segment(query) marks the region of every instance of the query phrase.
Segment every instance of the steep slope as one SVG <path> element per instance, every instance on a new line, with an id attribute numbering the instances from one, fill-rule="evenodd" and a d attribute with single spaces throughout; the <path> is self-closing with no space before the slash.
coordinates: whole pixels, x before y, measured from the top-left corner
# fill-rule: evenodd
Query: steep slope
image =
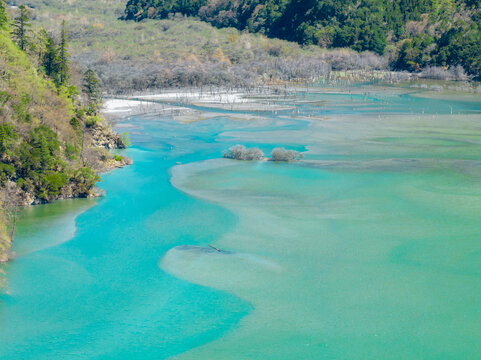
<path id="1" fill-rule="evenodd" d="M 122 165 L 125 160 L 116 159 L 104 148 L 94 146 L 95 140 L 92 134 L 101 133 L 111 138 L 114 144 L 122 145 L 120 139 L 99 117 L 87 116 L 78 99 L 76 90 L 73 86 L 57 87 L 43 74 L 42 70 L 33 66 L 27 55 L 13 42 L 7 28 L 0 30 L 0 207 L 0 261 L 6 260 L 6 253 L 10 245 L 10 239 L 14 234 L 16 211 L 19 206 L 41 203 L 63 198 L 95 196 L 94 185 L 100 178 L 95 171 Z M 7 233 L 6 222 L 9 226 Z"/>

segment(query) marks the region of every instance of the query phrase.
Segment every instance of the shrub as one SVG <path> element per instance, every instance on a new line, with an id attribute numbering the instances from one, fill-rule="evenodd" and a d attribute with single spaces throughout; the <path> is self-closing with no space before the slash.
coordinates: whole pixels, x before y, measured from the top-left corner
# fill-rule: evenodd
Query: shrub
<path id="1" fill-rule="evenodd" d="M 18 135 L 13 126 L 7 123 L 4 123 L 0 125 L 0 154 L 3 153 L 8 153 L 14 142 L 18 137 Z"/>
<path id="2" fill-rule="evenodd" d="M 124 159 L 119 155 L 115 154 L 117 155 L 114 155 L 114 160 L 120 162 Z"/>
<path id="3" fill-rule="evenodd" d="M 259 148 L 253 147 L 255 148 L 249 148 L 248 151 L 247 149 L 246 160 L 261 160 L 264 158 L 264 154 Z"/>
<path id="4" fill-rule="evenodd" d="M 428 66 L 418 75 L 422 78 L 426 78 L 440 80 L 467 80 L 467 76 L 464 69 L 461 65 L 456 65 L 458 66 L 453 66 L 448 69 L 441 67 L 432 66 Z"/>
<path id="5" fill-rule="evenodd" d="M 79 154 L 79 149 L 72 143 L 70 142 L 66 142 L 65 145 L 65 156 L 70 160 L 75 160 L 77 157 L 78 152 Z"/>
<path id="6" fill-rule="evenodd" d="M 46 199 L 51 196 L 56 197 L 59 193 L 60 189 L 68 182 L 68 177 L 66 174 L 62 173 L 52 173 L 47 175 L 42 178 L 42 182 L 45 187 L 46 197 Z"/>
<path id="7" fill-rule="evenodd" d="M 247 148 L 244 146 L 239 144 L 234 146 L 233 146 L 226 152 L 224 152 L 224 157 L 227 158 L 238 160 L 246 160 L 246 158 Z"/>
<path id="8" fill-rule="evenodd" d="M 124 149 L 132 145 L 131 144 L 130 138 L 127 132 L 122 132 L 119 137 L 119 141 L 118 146 L 119 148 Z"/>
<path id="9" fill-rule="evenodd" d="M 452 74 L 446 69 L 442 67 L 428 66 L 427 67 L 423 69 L 419 76 L 422 78 L 434 79 L 439 80 L 445 80 L 452 79 Z"/>
<path id="10" fill-rule="evenodd" d="M 431 91 L 442 92 L 444 88 L 442 87 L 444 86 L 438 85 L 431 85 L 430 89 Z"/>
<path id="11" fill-rule="evenodd" d="M 3 163 L 0 163 L 0 183 L 3 183 L 10 179 L 14 178 L 15 174 L 15 167 L 11 165 Z"/>
<path id="12" fill-rule="evenodd" d="M 264 154 L 260 149 L 256 148 L 252 148 L 248 149 L 242 145 L 236 145 L 232 147 L 226 152 L 224 152 L 224 157 L 226 158 L 238 160 L 263 160 Z"/>
<path id="13" fill-rule="evenodd" d="M 291 161 L 298 160 L 303 158 L 303 154 L 299 153 L 298 151 L 292 150 L 288 150 L 282 147 L 283 148 L 276 148 L 272 150 L 271 155 L 273 161 Z"/>
<path id="14" fill-rule="evenodd" d="M 102 122 L 102 119 L 98 116 L 89 116 L 85 121 L 86 128 L 87 127 L 92 127 Z"/>
<path id="15" fill-rule="evenodd" d="M 81 124 L 77 117 L 72 117 L 70 121 L 70 125 L 73 126 L 71 127 L 78 131 L 81 131 Z"/>
<path id="16" fill-rule="evenodd" d="M 83 167 L 85 168 L 80 168 L 75 171 L 72 179 L 76 185 L 76 190 L 81 197 L 87 197 L 91 192 L 93 187 L 95 186 L 96 182 L 101 181 L 101 179 L 91 168 Z"/>

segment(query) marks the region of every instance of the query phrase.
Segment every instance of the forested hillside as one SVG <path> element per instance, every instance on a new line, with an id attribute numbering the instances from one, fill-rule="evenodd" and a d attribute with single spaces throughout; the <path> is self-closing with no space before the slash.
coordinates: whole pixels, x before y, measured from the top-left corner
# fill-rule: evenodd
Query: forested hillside
<path id="1" fill-rule="evenodd" d="M 174 13 L 179 13 L 189 16 L 196 16 L 218 27 L 231 27 L 265 34 L 270 37 L 285 39 L 307 45 L 312 44 L 327 48 L 348 47 L 358 51 L 368 50 L 388 57 L 392 68 L 396 70 L 418 71 L 428 65 L 441 66 L 454 66 L 461 65 L 469 74 L 480 77 L 481 71 L 481 0 L 394 0 L 390 1 L 376 0 L 348 0 L 344 1 L 328 0 L 129 0 L 126 5 L 124 19 L 138 21 L 148 18 L 165 18 Z"/>
<path id="2" fill-rule="evenodd" d="M 22 5 L 12 21 L 7 17 L 5 3 L 0 0 L 0 219 L 0 261 L 5 260 L 5 253 L 15 232 L 16 213 L 20 206 L 71 197 L 85 197 L 92 194 L 95 183 L 100 179 L 96 171 L 123 162 L 115 160 L 102 145 L 96 142 L 96 133 L 101 132 L 110 136 L 116 145 L 123 146 L 120 139 L 96 114 L 99 106 L 98 88 L 87 94 L 85 103 L 76 87 L 70 84 L 70 68 L 68 50 L 68 40 L 64 23 L 57 41 L 44 30 L 31 31 L 29 10 Z M 95 85 L 95 79 L 85 76 L 84 85 Z"/>

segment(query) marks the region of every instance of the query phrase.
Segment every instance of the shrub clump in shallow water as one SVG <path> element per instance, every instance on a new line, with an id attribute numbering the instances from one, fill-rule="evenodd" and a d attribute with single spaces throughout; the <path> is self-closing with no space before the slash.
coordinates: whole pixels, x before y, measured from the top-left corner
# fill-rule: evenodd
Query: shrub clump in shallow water
<path id="1" fill-rule="evenodd" d="M 264 157 L 264 153 L 259 149 L 254 147 L 249 149 L 242 145 L 236 145 L 232 147 L 226 152 L 224 152 L 224 157 L 226 158 L 238 160 L 262 160 Z"/>
<path id="2" fill-rule="evenodd" d="M 285 161 L 289 162 L 290 161 L 299 160 L 303 158 L 303 154 L 297 151 L 293 150 L 288 150 L 282 147 L 283 148 L 274 148 L 271 153 L 272 161 Z"/>

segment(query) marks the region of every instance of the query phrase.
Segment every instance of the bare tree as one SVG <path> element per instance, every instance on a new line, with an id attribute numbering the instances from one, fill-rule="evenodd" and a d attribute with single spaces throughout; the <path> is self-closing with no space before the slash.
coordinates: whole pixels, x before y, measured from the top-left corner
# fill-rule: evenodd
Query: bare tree
<path id="1" fill-rule="evenodd" d="M 21 199 L 16 190 L 17 190 L 16 185 L 11 182 L 7 182 L 3 189 L 3 197 L 2 201 L 3 213 L 5 218 L 8 231 L 8 236 L 11 242 L 13 242 L 15 237 L 18 216 L 22 203 Z"/>

